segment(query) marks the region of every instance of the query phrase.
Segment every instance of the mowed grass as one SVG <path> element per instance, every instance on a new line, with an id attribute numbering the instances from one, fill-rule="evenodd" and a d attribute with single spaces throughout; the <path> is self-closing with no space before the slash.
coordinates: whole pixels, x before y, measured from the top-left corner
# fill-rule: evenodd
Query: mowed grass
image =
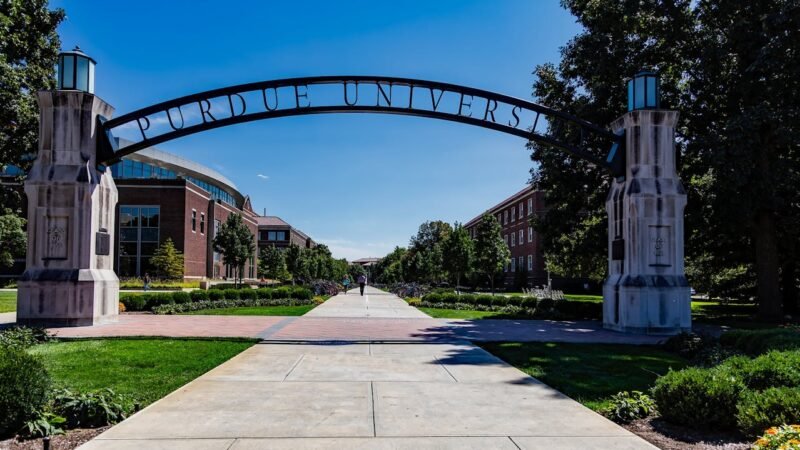
<path id="1" fill-rule="evenodd" d="M 651 387 L 658 376 L 666 373 L 670 368 L 677 369 L 683 368 L 687 362 L 676 355 L 651 346 L 592 344 L 536 343 L 510 343 L 479 343 L 480 346 L 526 373 L 536 378 L 596 411 L 607 407 L 610 403 L 610 397 L 620 391 L 629 391 L 633 390 L 646 391 Z"/>
<path id="2" fill-rule="evenodd" d="M 94 339 L 55 342 L 34 346 L 30 352 L 41 357 L 56 386 L 72 389 L 83 392 L 105 388 L 109 388 L 137 402 L 143 407 L 159 399 L 253 345 L 255 340 L 147 339 Z"/>
<path id="3" fill-rule="evenodd" d="M 183 313 L 187 315 L 230 315 L 253 316 L 300 316 L 312 310 L 316 305 L 313 304 L 309 305 L 287 306 L 267 306 L 245 307 L 222 308 L 216 309 L 206 309 Z"/>
<path id="4" fill-rule="evenodd" d="M 416 308 L 434 318 L 455 319 L 484 319 L 497 318 L 502 316 L 505 314 L 498 312 L 487 311 L 467 310 L 443 309 L 420 307 Z"/>
<path id="5" fill-rule="evenodd" d="M 17 291 L 0 291 L 0 313 L 14 312 L 16 311 L 17 295 Z"/>

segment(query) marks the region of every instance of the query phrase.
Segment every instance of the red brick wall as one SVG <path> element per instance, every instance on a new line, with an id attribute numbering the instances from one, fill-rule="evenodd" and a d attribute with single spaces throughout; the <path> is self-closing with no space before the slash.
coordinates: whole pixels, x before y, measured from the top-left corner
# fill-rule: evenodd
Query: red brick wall
<path id="1" fill-rule="evenodd" d="M 183 211 L 185 240 L 184 247 L 184 255 L 185 277 L 207 277 L 207 249 L 209 244 L 208 239 L 208 212 L 210 197 L 206 191 L 188 182 L 185 192 L 185 207 Z M 193 210 L 196 214 L 195 230 L 192 229 L 192 216 Z M 205 224 L 201 233 L 201 223 L 203 215 L 205 215 Z"/>

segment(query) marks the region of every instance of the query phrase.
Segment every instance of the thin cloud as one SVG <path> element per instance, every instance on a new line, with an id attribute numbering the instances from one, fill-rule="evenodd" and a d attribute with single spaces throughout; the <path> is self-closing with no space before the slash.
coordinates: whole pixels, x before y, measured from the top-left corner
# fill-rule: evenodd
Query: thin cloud
<path id="1" fill-rule="evenodd" d="M 269 176 L 262 174 L 257 174 L 257 178 L 258 177 L 264 180 L 268 180 L 269 178 Z"/>

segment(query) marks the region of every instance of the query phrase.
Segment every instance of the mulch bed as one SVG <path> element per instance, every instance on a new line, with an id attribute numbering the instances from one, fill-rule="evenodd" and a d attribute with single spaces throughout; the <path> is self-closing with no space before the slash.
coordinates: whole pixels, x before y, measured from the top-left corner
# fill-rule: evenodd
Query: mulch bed
<path id="1" fill-rule="evenodd" d="M 641 437 L 662 450 L 746 450 L 751 448 L 752 443 L 739 434 L 707 430 L 696 430 L 668 423 L 658 418 L 650 418 L 635 421 L 622 427 Z"/>
<path id="2" fill-rule="evenodd" d="M 98 435 L 105 431 L 111 427 L 104 427 L 93 429 L 76 429 L 67 431 L 66 434 L 52 437 L 50 445 L 50 450 L 72 450 L 87 442 Z M 42 439 L 34 439 L 22 441 L 18 441 L 14 439 L 0 441 L 0 449 L 5 450 L 43 450 L 43 445 Z"/>

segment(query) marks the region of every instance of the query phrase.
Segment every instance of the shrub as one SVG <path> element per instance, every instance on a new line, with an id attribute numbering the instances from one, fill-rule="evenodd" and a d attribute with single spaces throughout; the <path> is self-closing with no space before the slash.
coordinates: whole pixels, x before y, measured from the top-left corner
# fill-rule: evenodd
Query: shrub
<path id="1" fill-rule="evenodd" d="M 476 299 L 475 304 L 489 306 L 492 304 L 494 297 L 495 296 L 484 294 L 480 295 L 478 295 Z"/>
<path id="2" fill-rule="evenodd" d="M 186 292 L 180 291 L 171 294 L 172 297 L 172 301 L 177 304 L 187 303 L 192 301 L 190 294 Z"/>
<path id="3" fill-rule="evenodd" d="M 57 392 L 54 397 L 53 406 L 54 411 L 65 418 L 70 428 L 94 428 L 114 424 L 124 419 L 133 408 L 125 398 L 110 389 L 106 389 L 85 393 L 77 393 L 64 389 Z"/>
<path id="4" fill-rule="evenodd" d="M 757 440 L 753 447 L 753 450 L 796 450 L 800 445 L 800 425 L 785 425 L 778 427 L 774 427 L 767 429 L 763 436 Z"/>
<path id="5" fill-rule="evenodd" d="M 441 302 L 443 303 L 450 304 L 454 304 L 459 302 L 459 297 L 457 294 L 450 292 L 447 293 L 441 294 Z"/>
<path id="6" fill-rule="evenodd" d="M 723 428 L 731 428 L 735 426 L 736 405 L 740 395 L 745 389 L 744 383 L 722 368 L 703 369 L 697 368 L 689 368 L 678 371 L 671 371 L 657 380 L 653 390 L 653 395 L 659 412 L 667 421 L 695 427 L 704 426 L 715 426 Z"/>
<path id="7" fill-rule="evenodd" d="M 634 420 L 648 417 L 655 412 L 655 403 L 651 397 L 639 391 L 634 391 L 630 392 L 625 391 L 615 394 L 611 399 L 612 405 L 604 412 L 606 416 L 615 422 L 620 423 L 628 423 Z"/>
<path id="8" fill-rule="evenodd" d="M 539 311 L 546 312 L 550 312 L 554 309 L 555 303 L 556 302 L 552 299 L 548 298 L 543 298 L 538 300 L 537 305 L 537 312 Z"/>
<path id="9" fill-rule="evenodd" d="M 236 289 L 226 289 L 223 291 L 223 295 L 224 299 L 229 300 L 235 300 L 240 299 L 240 290 Z"/>
<path id="10" fill-rule="evenodd" d="M 118 302 L 118 307 L 119 313 L 125 313 L 127 310 L 125 304 L 121 302 Z"/>
<path id="11" fill-rule="evenodd" d="M 309 288 L 298 286 L 291 289 L 290 297 L 295 299 L 304 300 L 309 300 L 313 298 L 314 294 Z"/>
<path id="12" fill-rule="evenodd" d="M 258 298 L 257 295 L 257 291 L 253 289 L 242 289 L 238 291 L 239 297 L 239 299 L 244 300 L 254 300 Z"/>
<path id="13" fill-rule="evenodd" d="M 224 297 L 224 292 L 225 291 L 213 289 L 215 290 L 209 290 L 208 292 L 209 300 L 214 301 L 218 301 L 223 299 Z"/>
<path id="14" fill-rule="evenodd" d="M 272 293 L 272 298 L 275 299 L 285 299 L 290 298 L 290 292 L 289 288 L 285 287 L 281 287 L 274 289 Z"/>
<path id="15" fill-rule="evenodd" d="M 153 309 L 154 314 L 177 314 L 205 309 L 212 309 L 242 307 L 269 306 L 290 306 L 314 304 L 316 300 L 278 299 L 259 299 L 253 300 L 250 299 L 246 300 L 230 300 L 202 301 L 183 304 L 162 305 Z"/>
<path id="16" fill-rule="evenodd" d="M 202 301 L 209 300 L 209 291 L 203 290 L 204 289 L 199 289 L 190 292 L 190 296 L 193 302 L 194 301 Z"/>
<path id="17" fill-rule="evenodd" d="M 151 294 L 146 306 L 149 310 L 157 306 L 168 304 L 173 304 L 175 303 L 171 293 L 154 293 L 156 294 Z"/>
<path id="18" fill-rule="evenodd" d="M 271 297 L 271 290 L 266 288 L 261 288 L 256 291 L 256 295 L 258 299 L 270 299 Z"/>
<path id="19" fill-rule="evenodd" d="M 671 337 L 664 343 L 664 347 L 666 350 L 674 352 L 685 358 L 690 359 L 694 357 L 699 352 L 710 344 L 710 339 L 706 336 L 695 333 L 680 332 L 681 333 Z"/>
<path id="20" fill-rule="evenodd" d="M 49 341 L 50 337 L 46 329 L 35 327 L 16 326 L 0 331 L 0 347 L 2 347 L 19 350 L 23 350 L 37 344 Z"/>
<path id="21" fill-rule="evenodd" d="M 734 330 L 723 333 L 720 337 L 719 341 L 721 345 L 734 348 L 743 353 L 755 356 L 774 350 L 800 350 L 800 331 L 794 329 L 782 328 L 775 329 L 751 330 Z"/>
<path id="22" fill-rule="evenodd" d="M 64 434 L 64 430 L 60 427 L 66 422 L 65 418 L 50 412 L 37 412 L 33 417 L 25 422 L 22 435 L 29 438 L 37 438 Z"/>
<path id="23" fill-rule="evenodd" d="M 800 351 L 778 352 L 774 351 L 753 359 L 745 357 L 736 357 L 728 359 L 722 366 L 735 376 L 743 381 L 748 388 L 755 390 L 762 390 L 774 387 L 800 387 Z"/>
<path id="24" fill-rule="evenodd" d="M 414 306 L 420 306 L 421 302 L 422 301 L 418 298 L 407 298 L 406 300 L 409 305 Z"/>
<path id="25" fill-rule="evenodd" d="M 432 303 L 440 303 L 442 302 L 443 294 L 433 292 L 435 293 L 426 294 L 423 298 L 424 301 Z"/>
<path id="26" fill-rule="evenodd" d="M 146 310 L 150 296 L 148 295 L 126 295 L 122 294 L 124 295 L 120 295 L 120 301 L 125 307 L 127 311 L 142 311 Z"/>
<path id="27" fill-rule="evenodd" d="M 51 379 L 40 360 L 19 349 L 0 347 L 0 413 L 0 436 L 7 436 L 21 428 L 28 421 L 35 418 L 38 412 L 42 410 L 48 399 L 48 395 L 51 385 Z"/>
<path id="28" fill-rule="evenodd" d="M 501 296 L 495 296 L 491 304 L 493 306 L 499 307 L 501 308 L 509 304 L 509 300 L 507 297 Z"/>
<path id="29" fill-rule="evenodd" d="M 475 304 L 477 300 L 477 296 L 474 294 L 462 294 L 459 299 L 459 302 L 465 304 L 471 305 Z"/>
<path id="30" fill-rule="evenodd" d="M 516 295 L 514 295 L 507 298 L 507 303 L 508 305 L 521 306 L 523 302 L 523 297 Z"/>
<path id="31" fill-rule="evenodd" d="M 521 306 L 524 308 L 533 309 L 535 309 L 539 300 L 535 297 L 524 297 L 522 300 Z"/>
<path id="32" fill-rule="evenodd" d="M 750 436 L 754 436 L 764 432 L 768 428 L 777 424 L 785 424 L 800 423 L 800 388 L 791 388 L 782 387 L 768 389 L 761 392 L 749 391 L 744 394 L 737 405 L 736 419 L 740 430 Z"/>

